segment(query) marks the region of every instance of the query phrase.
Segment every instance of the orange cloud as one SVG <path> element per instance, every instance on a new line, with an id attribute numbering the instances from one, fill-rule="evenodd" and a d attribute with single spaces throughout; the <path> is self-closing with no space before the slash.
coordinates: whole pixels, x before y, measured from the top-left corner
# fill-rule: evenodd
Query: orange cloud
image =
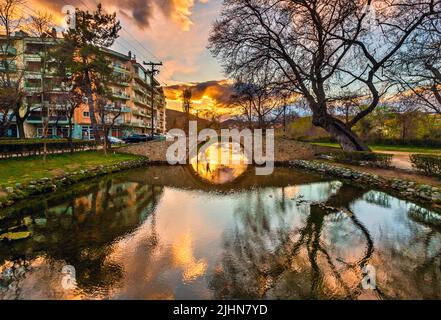
<path id="1" fill-rule="evenodd" d="M 167 108 L 182 111 L 182 94 L 184 89 L 190 89 L 192 93 L 192 103 L 193 109 L 196 109 L 200 111 L 206 110 L 210 110 L 217 113 L 218 115 L 231 114 L 237 113 L 229 104 L 229 100 L 232 94 L 232 82 L 228 80 L 221 80 L 219 81 L 209 81 L 197 83 L 193 83 L 181 84 L 164 87 L 164 91 L 167 101 Z"/>
<path id="2" fill-rule="evenodd" d="M 191 19 L 192 11 L 195 4 L 195 0 L 104 0 L 100 1 L 104 8 L 110 11 L 115 11 L 120 15 L 132 20 L 139 27 L 143 29 L 150 26 L 152 20 L 157 14 L 161 14 L 169 18 L 177 24 L 183 31 L 188 31 L 193 23 Z M 49 11 L 55 16 L 62 17 L 61 8 L 67 4 L 77 7 L 85 9 L 93 10 L 98 2 L 94 0 L 70 0 L 66 2 L 66 0 L 30 0 L 29 4 L 35 9 L 45 10 Z M 207 3 L 209 0 L 200 0 L 201 3 Z"/>

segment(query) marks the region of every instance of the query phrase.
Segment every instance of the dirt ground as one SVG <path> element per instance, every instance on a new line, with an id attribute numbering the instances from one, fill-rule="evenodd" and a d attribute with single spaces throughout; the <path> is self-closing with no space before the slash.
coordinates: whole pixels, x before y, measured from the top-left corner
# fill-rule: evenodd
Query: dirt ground
<path id="1" fill-rule="evenodd" d="M 411 161 L 410 160 L 410 155 L 413 154 L 409 152 L 393 151 L 377 151 L 377 153 L 383 153 L 392 154 L 394 155 L 392 159 L 392 166 L 399 169 L 409 170 L 413 170 Z"/>

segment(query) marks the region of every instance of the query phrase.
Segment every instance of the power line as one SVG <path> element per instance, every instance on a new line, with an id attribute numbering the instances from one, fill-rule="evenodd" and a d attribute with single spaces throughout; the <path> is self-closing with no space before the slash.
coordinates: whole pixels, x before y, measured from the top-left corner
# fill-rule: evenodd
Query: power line
<path id="1" fill-rule="evenodd" d="M 162 61 L 162 59 L 161 59 L 150 50 L 147 48 L 129 32 L 122 26 L 121 25 L 121 30 L 126 33 L 129 37 L 133 39 L 133 41 L 141 47 L 145 52 L 146 54 L 151 56 L 155 59 L 159 61 Z M 165 65 L 163 65 L 163 69 L 171 74 L 170 69 L 169 71 Z M 82 0 L 78 0 L 85 5 L 90 11 L 90 9 Z M 165 81 L 160 80 L 166 87 L 167 85 L 167 83 L 163 82 Z M 183 83 L 182 81 L 174 80 L 175 81 Z M 132 45 L 135 49 L 136 51 L 136 47 Z M 104 11 L 107 11 L 104 9 L 103 7 Z"/>
<path id="2" fill-rule="evenodd" d="M 136 54 L 137 53 L 141 56 L 143 55 L 137 48 L 126 39 L 124 39 L 121 35 L 119 38 L 115 39 L 115 43 L 123 48 L 129 52 L 134 50 Z M 122 26 L 121 25 L 121 30 L 124 32 L 134 40 L 136 44 L 143 49 L 148 56 L 151 56 L 157 60 L 161 61 L 161 59 L 157 56 L 150 50 L 147 48 Z M 78 1 L 88 10 L 92 12 L 91 8 L 82 0 Z M 33 13 L 36 14 L 37 12 L 26 4 L 23 5 Z M 168 86 L 168 84 L 163 81 L 159 79 L 158 79 L 163 85 Z M 171 74 L 170 70 L 168 70 L 166 66 L 163 66 L 164 69 Z M 186 83 L 181 81 L 177 80 L 173 80 L 180 83 Z M 64 1 L 62 2 L 66 5 L 69 5 Z M 126 43 L 129 47 L 125 46 Z M 106 12 L 104 8 L 102 9 Z"/>
<path id="3" fill-rule="evenodd" d="M 161 59 L 156 56 L 152 51 L 148 49 L 140 42 L 130 33 L 122 26 L 121 25 L 121 30 L 130 36 L 140 47 L 144 49 L 146 53 L 154 58 L 159 61 L 161 61 Z M 141 53 L 136 47 L 136 46 L 130 44 L 129 41 L 121 37 L 120 39 L 123 40 L 129 44 L 132 48 L 133 49 L 139 53 Z M 82 1 L 84 0 L 78 0 L 90 11 L 92 11 L 87 4 Z M 132 51 L 120 43 L 118 44 L 120 45 L 127 50 Z M 159 79 L 158 80 L 166 86 L 168 85 L 163 81 Z M 164 66 L 164 70 L 168 71 L 168 69 Z M 106 12 L 105 8 L 102 9 Z M 140 54 L 141 57 L 144 54 Z M 114 41 L 117 42 L 117 40 Z"/>

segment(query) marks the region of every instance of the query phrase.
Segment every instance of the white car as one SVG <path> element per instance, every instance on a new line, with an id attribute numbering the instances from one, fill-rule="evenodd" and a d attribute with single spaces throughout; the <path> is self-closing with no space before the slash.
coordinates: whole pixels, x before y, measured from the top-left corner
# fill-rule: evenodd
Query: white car
<path id="1" fill-rule="evenodd" d="M 108 136 L 108 141 L 112 144 L 125 144 L 125 141 L 121 139 L 111 136 Z"/>

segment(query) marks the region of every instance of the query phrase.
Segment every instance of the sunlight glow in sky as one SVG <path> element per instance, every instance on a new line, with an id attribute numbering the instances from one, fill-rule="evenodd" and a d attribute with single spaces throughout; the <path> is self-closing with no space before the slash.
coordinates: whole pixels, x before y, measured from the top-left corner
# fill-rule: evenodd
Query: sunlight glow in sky
<path id="1" fill-rule="evenodd" d="M 229 90 L 225 90 L 225 83 L 219 63 L 214 59 L 206 48 L 211 25 L 218 16 L 221 8 L 221 0 L 77 0 L 28 0 L 24 11 L 29 14 L 36 11 L 51 12 L 58 22 L 62 19 L 62 6 L 69 5 L 90 11 L 96 8 L 97 3 L 101 2 L 106 12 L 116 12 L 123 28 L 120 32 L 120 37 L 111 49 L 126 53 L 130 50 L 136 55 L 138 61 L 162 61 L 164 64 L 158 77 L 163 86 L 171 86 L 170 90 L 165 90 L 169 102 L 168 107 L 177 110 L 181 110 L 181 90 L 187 85 L 195 88 L 193 104 L 197 107 L 213 109 L 222 105 L 226 97 L 221 96 L 219 92 L 223 90 L 229 97 Z M 225 113 L 226 109 L 220 112 Z"/>
<path id="2" fill-rule="evenodd" d="M 124 30 L 120 31 L 120 36 L 113 48 L 124 53 L 130 49 L 137 55 L 138 60 L 162 60 L 165 64 L 159 77 L 164 82 L 170 85 L 184 82 L 200 82 L 210 80 L 221 80 L 223 77 L 218 63 L 210 54 L 206 48 L 209 31 L 212 23 L 218 16 L 221 6 L 221 0 L 102 0 L 103 7 L 108 12 L 116 12 Z M 91 10 L 97 6 L 98 0 L 28 0 L 26 11 L 37 10 L 52 12 L 54 16 L 61 16 L 61 10 L 63 6 L 68 5 Z M 142 44 L 143 48 L 136 41 Z"/>

